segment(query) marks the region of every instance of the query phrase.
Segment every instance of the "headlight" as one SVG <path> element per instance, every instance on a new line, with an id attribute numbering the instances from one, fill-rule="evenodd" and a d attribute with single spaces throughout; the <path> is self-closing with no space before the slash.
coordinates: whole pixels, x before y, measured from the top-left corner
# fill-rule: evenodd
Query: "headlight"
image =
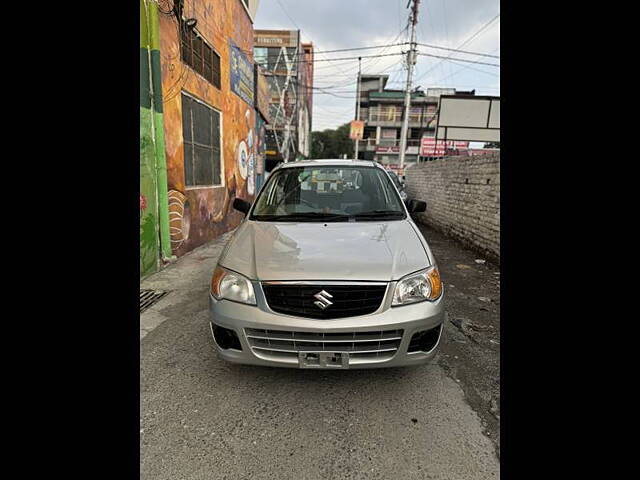
<path id="1" fill-rule="evenodd" d="M 392 306 L 397 306 L 426 301 L 435 301 L 442 295 L 442 284 L 437 266 L 433 266 L 422 272 L 401 279 L 396 285 L 393 298 Z"/>
<path id="2" fill-rule="evenodd" d="M 226 299 L 251 305 L 256 305 L 254 290 L 250 281 L 245 277 L 235 272 L 227 270 L 217 265 L 211 280 L 211 292 L 217 300 Z"/>

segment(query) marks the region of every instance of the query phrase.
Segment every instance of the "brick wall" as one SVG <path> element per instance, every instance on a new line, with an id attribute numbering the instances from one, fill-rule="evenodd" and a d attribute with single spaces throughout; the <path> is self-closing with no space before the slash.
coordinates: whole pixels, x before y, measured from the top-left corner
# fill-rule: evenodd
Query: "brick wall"
<path id="1" fill-rule="evenodd" d="M 465 157 L 453 157 L 416 164 L 405 170 L 408 197 L 428 202 L 426 212 L 413 215 L 416 221 L 427 224 L 451 237 L 455 238 L 499 264 L 500 256 L 500 153 L 485 156 Z"/>

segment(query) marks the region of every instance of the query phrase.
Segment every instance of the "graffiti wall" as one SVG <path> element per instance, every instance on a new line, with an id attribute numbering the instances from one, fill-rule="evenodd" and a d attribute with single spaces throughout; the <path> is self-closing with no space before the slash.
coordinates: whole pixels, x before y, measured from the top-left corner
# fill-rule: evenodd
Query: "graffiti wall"
<path id="1" fill-rule="evenodd" d="M 239 0 L 187 0 L 184 5 L 184 17 L 197 19 L 195 29 L 205 44 L 209 45 L 220 58 L 220 88 L 216 88 L 211 82 L 183 63 L 181 56 L 181 28 L 175 16 L 163 15 L 160 21 L 160 43 L 164 107 L 164 125 L 169 197 L 169 214 L 172 252 L 179 256 L 217 237 L 238 225 L 244 216 L 232 208 L 234 197 L 253 200 L 255 193 L 255 115 L 252 90 L 253 80 L 247 77 L 253 73 L 252 63 L 253 37 L 251 20 Z M 221 180 L 219 185 L 192 185 L 185 168 L 185 142 L 183 126 L 183 93 L 219 113 L 219 129 L 212 134 L 220 136 L 219 149 Z M 188 119 L 196 129 L 198 120 L 194 115 Z M 195 143 L 186 147 L 189 154 L 199 146 Z"/>

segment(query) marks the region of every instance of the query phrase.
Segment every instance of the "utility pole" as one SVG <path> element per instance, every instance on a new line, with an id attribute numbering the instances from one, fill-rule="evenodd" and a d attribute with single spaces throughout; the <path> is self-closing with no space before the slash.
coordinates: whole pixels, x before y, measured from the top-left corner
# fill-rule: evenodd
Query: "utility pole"
<path id="1" fill-rule="evenodd" d="M 407 53 L 407 63 L 408 69 L 405 96 L 405 106 L 404 117 L 401 132 L 399 157 L 400 163 L 399 167 L 401 170 L 404 168 L 405 156 L 407 145 L 407 139 L 409 116 L 411 101 L 411 97 L 413 70 L 416 60 L 417 53 L 416 48 L 416 28 L 418 16 L 418 7 L 420 0 L 413 0 L 412 10 L 410 18 L 411 26 L 411 34 L 410 49 Z"/>
<path id="2" fill-rule="evenodd" d="M 361 57 L 358 57 L 359 65 L 358 75 L 357 90 L 357 101 L 356 116 L 356 120 L 360 120 L 360 106 L 361 98 L 360 100 L 361 94 L 360 90 L 361 78 Z M 354 159 L 357 160 L 358 158 L 359 143 L 359 139 L 355 139 L 355 150 Z"/>

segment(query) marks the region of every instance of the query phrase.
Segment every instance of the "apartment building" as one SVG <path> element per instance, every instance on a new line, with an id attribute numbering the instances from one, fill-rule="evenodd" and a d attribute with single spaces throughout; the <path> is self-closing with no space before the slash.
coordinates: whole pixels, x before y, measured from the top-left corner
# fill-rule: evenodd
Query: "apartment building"
<path id="1" fill-rule="evenodd" d="M 403 90 L 386 88 L 389 75 L 378 75 L 362 74 L 360 81 L 360 120 L 365 122 L 363 140 L 359 142 L 358 158 L 377 161 L 396 170 L 399 163 L 400 137 L 404 112 L 404 104 L 405 94 Z M 422 137 L 433 137 L 435 133 L 439 95 L 458 94 L 474 95 L 475 91 L 456 92 L 453 88 L 436 88 L 425 91 L 417 89 L 412 93 L 408 124 L 407 145 L 405 156 L 405 165 L 418 161 Z"/>

